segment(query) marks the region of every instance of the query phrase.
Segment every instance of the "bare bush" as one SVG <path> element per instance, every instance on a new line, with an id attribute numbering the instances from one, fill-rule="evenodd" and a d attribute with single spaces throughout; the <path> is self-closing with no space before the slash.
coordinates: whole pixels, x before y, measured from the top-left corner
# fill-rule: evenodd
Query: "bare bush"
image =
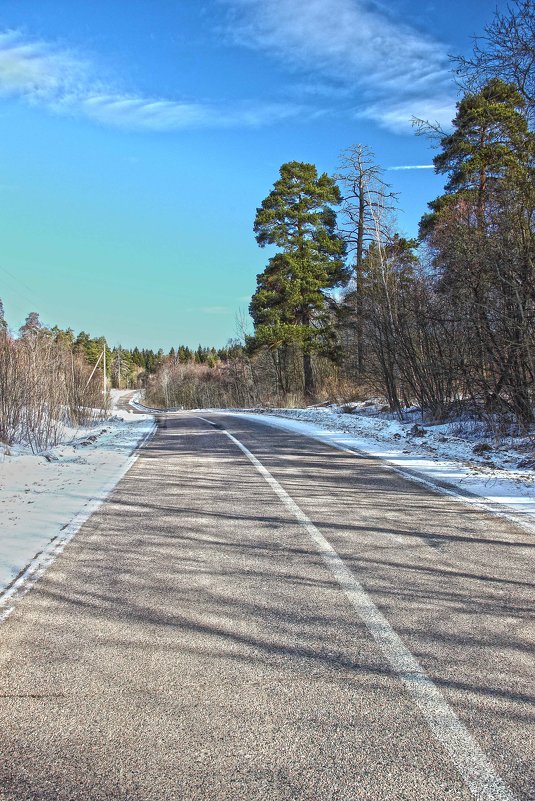
<path id="1" fill-rule="evenodd" d="M 6 331 L 0 332 L 0 440 L 7 444 L 20 443 L 29 446 L 34 453 L 40 452 L 58 443 L 61 439 L 66 426 L 76 426 L 88 423 L 102 412 L 103 402 L 98 375 L 90 379 L 91 369 L 80 355 L 75 356 L 70 348 L 56 341 L 47 329 L 37 329 L 25 333 L 20 339 L 12 339 Z"/>
<path id="2" fill-rule="evenodd" d="M 290 345 L 280 349 L 259 348 L 251 357 L 243 350 L 226 362 L 220 362 L 213 366 L 175 363 L 168 359 L 150 379 L 146 391 L 147 404 L 155 408 L 248 408 L 257 406 L 298 407 L 307 402 L 304 386 L 302 364 L 302 352 L 299 347 Z M 316 353 L 312 359 L 317 401 L 353 399 L 359 393 L 354 382 L 349 380 L 343 370 L 331 360 Z"/>

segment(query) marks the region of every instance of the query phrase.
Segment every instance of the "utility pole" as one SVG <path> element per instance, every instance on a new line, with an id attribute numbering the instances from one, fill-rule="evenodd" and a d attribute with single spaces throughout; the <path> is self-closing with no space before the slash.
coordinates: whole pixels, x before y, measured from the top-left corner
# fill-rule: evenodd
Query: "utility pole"
<path id="1" fill-rule="evenodd" d="M 104 352 L 100 354 L 96 363 L 94 366 L 92 371 L 86 384 L 84 388 L 84 392 L 86 390 L 89 385 L 98 366 L 104 354 Z"/>
<path id="2" fill-rule="evenodd" d="M 103 386 L 104 398 L 104 402 L 106 402 L 107 392 L 107 386 L 106 363 L 106 346 L 104 343 L 103 352 Z"/>

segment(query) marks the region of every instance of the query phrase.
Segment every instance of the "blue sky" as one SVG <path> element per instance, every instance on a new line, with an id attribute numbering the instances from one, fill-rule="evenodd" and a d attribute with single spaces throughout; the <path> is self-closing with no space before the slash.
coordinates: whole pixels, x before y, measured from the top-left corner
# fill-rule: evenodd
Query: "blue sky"
<path id="1" fill-rule="evenodd" d="M 472 35 L 489 22 L 496 4 L 479 0 L 451 0 L 447 3 L 394 0 L 386 4 L 359 0 L 102 0 L 3 0 L 0 9 L 0 115 L 3 133 L 0 155 L 0 292 L 11 328 L 17 328 L 29 311 L 38 310 L 44 322 L 105 335 L 109 343 L 168 349 L 180 343 L 222 345 L 236 334 L 236 315 L 247 309 L 257 273 L 263 269 L 269 254 L 257 246 L 251 229 L 256 208 L 271 189 L 283 161 L 313 161 L 321 171 L 336 172 L 340 151 L 357 142 L 371 147 L 400 198 L 399 229 L 413 236 L 427 202 L 441 192 L 441 180 L 429 169 L 390 169 L 431 164 L 433 153 L 427 141 L 414 135 L 409 121 L 412 115 L 447 123 L 452 118 L 457 94 L 447 54 L 470 52 Z"/>

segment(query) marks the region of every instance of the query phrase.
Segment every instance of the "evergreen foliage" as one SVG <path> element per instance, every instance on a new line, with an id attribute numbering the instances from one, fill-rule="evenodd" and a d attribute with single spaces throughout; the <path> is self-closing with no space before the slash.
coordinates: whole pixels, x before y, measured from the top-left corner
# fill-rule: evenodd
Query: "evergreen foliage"
<path id="1" fill-rule="evenodd" d="M 440 140 L 441 151 L 434 159 L 436 172 L 447 175 L 445 195 L 428 204 L 433 212 L 422 219 L 422 234 L 428 233 L 442 211 L 451 207 L 453 203 L 462 199 L 470 203 L 474 211 L 476 223 L 481 232 L 485 227 L 487 206 L 491 196 L 508 188 L 532 187 L 533 172 L 534 140 L 523 112 L 525 105 L 523 97 L 512 84 L 508 84 L 497 78 L 492 78 L 479 92 L 466 94 L 457 105 L 457 113 L 453 121 L 454 131 Z"/>
<path id="2" fill-rule="evenodd" d="M 318 175 L 315 165 L 293 161 L 282 165 L 279 179 L 256 213 L 254 229 L 259 246 L 275 245 L 282 249 L 269 260 L 266 270 L 257 277 L 257 287 L 249 309 L 255 325 L 255 336 L 249 341 L 252 349 L 264 346 L 273 351 L 278 351 L 290 345 L 297 345 L 303 351 L 303 379 L 305 395 L 311 399 L 314 394 L 314 383 L 310 355 L 313 350 L 333 351 L 334 334 L 327 311 L 326 294 L 329 290 L 346 285 L 351 275 L 344 262 L 346 246 L 336 229 L 336 213 L 333 207 L 341 203 L 340 191 L 334 180 L 325 173 Z"/>
<path id="3" fill-rule="evenodd" d="M 0 334 L 5 333 L 7 330 L 7 322 L 5 318 L 5 315 L 3 302 L 1 298 L 0 299 Z"/>
<path id="4" fill-rule="evenodd" d="M 39 314 L 36 312 L 30 312 L 27 316 L 24 324 L 20 327 L 19 332 L 21 338 L 26 338 L 36 334 L 43 329 L 42 325 L 39 318 Z"/>

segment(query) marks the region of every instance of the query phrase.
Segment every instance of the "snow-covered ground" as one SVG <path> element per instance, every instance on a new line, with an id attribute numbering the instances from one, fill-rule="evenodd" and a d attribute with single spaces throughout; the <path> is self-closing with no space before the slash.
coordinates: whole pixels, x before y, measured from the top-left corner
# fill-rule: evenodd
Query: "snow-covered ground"
<path id="1" fill-rule="evenodd" d="M 484 435 L 481 427 L 469 422 L 439 425 L 421 425 L 419 410 L 408 410 L 405 414 L 406 422 L 400 422 L 381 410 L 380 404 L 367 402 L 350 404 L 344 406 L 311 407 L 304 409 L 272 409 L 246 414 L 270 424 L 310 436 L 338 447 L 361 451 L 384 460 L 396 469 L 424 482 L 428 481 L 445 491 L 464 496 L 468 502 L 477 500 L 496 511 L 508 514 L 535 529 L 535 462 L 534 441 L 528 438 L 503 441 L 499 444 Z"/>
<path id="2" fill-rule="evenodd" d="M 31 454 L 28 449 L 18 446 L 9 449 L 0 445 L 0 607 L 8 602 L 10 591 L 2 593 L 25 569 L 30 563 L 35 570 L 63 545 L 112 488 L 130 465 L 135 447 L 154 430 L 154 418 L 150 415 L 137 414 L 115 407 L 121 395 L 114 391 L 112 398 L 114 407 L 109 418 L 100 421 L 90 428 L 66 431 L 64 442 L 40 455 Z"/>

